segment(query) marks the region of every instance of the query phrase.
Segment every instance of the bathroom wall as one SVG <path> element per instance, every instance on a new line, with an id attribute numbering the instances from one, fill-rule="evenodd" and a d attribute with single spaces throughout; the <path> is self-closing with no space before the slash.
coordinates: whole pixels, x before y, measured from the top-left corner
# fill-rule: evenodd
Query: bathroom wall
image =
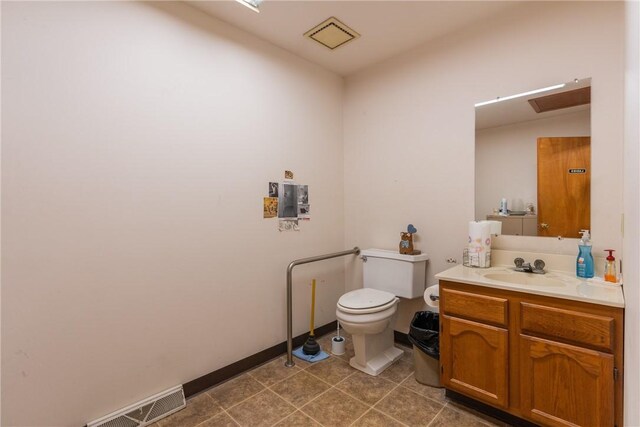
<path id="1" fill-rule="evenodd" d="M 640 281 L 640 124 L 640 114 L 640 2 L 626 1 L 626 55 L 625 80 L 624 147 L 624 252 L 626 261 L 624 265 L 625 323 L 625 379 L 624 383 L 625 389 L 625 426 L 640 426 L 640 407 L 637 403 L 640 395 L 640 365 L 638 361 L 640 354 L 640 291 L 638 285 Z"/>
<path id="2" fill-rule="evenodd" d="M 348 78 L 346 84 L 344 115 L 345 173 L 345 231 L 347 247 L 356 242 L 363 247 L 396 248 L 401 231 L 411 222 L 417 227 L 419 239 L 416 246 L 430 255 L 427 284 L 435 283 L 434 275 L 450 266 L 445 260 L 451 256 L 459 261 L 467 238 L 467 222 L 474 218 L 474 103 L 503 94 L 516 93 L 578 78 L 592 77 L 592 220 L 594 252 L 610 247 L 621 250 L 623 113 L 624 55 L 624 2 L 527 2 L 481 23 L 408 52 Z M 575 252 L 575 243 L 552 239 L 511 237 L 519 249 L 528 249 L 538 242 L 546 250 Z M 422 300 L 403 301 L 395 329 L 406 333 L 413 312 L 422 307 Z M 347 271 L 347 285 L 355 286 L 362 273 L 357 265 Z"/>
<path id="3" fill-rule="evenodd" d="M 527 203 L 532 202 L 537 211 L 537 138 L 544 136 L 590 136 L 590 111 L 586 110 L 569 114 L 480 130 L 475 132 L 475 220 L 484 220 L 488 214 L 492 214 L 494 209 L 498 208 L 502 197 L 507 198 L 509 209 L 523 210 Z M 521 209 L 514 207 L 518 198 L 522 203 Z"/>
<path id="4" fill-rule="evenodd" d="M 342 78 L 179 3 L 83 2 L 2 2 L 2 18 L 2 426 L 79 425 L 158 392 L 193 379 L 286 340 L 285 271 L 291 260 L 344 249 L 342 118 Z M 319 278 L 317 325 L 335 320 L 335 303 L 344 290 L 344 260 L 298 267 L 294 274 L 294 334 L 308 330 L 311 277 Z M 276 220 L 262 218 L 262 200 L 269 180 L 282 180 L 285 168 L 293 171 L 298 182 L 309 185 L 312 219 L 300 225 L 301 232 L 278 233 Z"/>

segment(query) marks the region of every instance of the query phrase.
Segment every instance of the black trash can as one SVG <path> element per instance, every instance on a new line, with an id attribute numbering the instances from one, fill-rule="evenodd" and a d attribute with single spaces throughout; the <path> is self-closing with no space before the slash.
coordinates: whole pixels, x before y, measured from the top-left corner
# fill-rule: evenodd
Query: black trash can
<path id="1" fill-rule="evenodd" d="M 442 387 L 440 383 L 439 352 L 439 314 L 431 311 L 421 311 L 415 313 L 410 326 L 409 339 L 413 346 L 415 369 L 415 377 L 417 381 L 423 384 L 435 387 Z"/>

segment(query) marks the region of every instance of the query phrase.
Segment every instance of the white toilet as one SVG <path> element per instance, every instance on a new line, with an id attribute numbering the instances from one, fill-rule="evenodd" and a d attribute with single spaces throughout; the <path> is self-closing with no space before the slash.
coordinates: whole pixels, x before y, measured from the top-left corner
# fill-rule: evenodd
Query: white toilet
<path id="1" fill-rule="evenodd" d="M 346 293 L 340 298 L 337 305 L 336 316 L 344 330 L 352 335 L 355 355 L 350 361 L 351 366 L 373 376 L 378 375 L 402 356 L 403 352 L 394 346 L 394 328 L 399 297 L 412 299 L 422 296 L 425 289 L 426 262 L 428 258 L 427 254 L 413 255 L 402 255 L 395 251 L 375 249 L 361 251 L 363 262 L 363 288 Z"/>

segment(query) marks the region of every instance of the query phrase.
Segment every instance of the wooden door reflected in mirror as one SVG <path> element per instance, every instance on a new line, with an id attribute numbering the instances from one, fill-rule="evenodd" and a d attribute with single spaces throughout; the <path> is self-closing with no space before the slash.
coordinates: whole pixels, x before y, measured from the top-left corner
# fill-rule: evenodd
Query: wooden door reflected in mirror
<path id="1" fill-rule="evenodd" d="M 581 229 L 590 229 L 590 198 L 591 160 L 590 137 L 543 137 L 537 139 L 538 219 L 538 236 L 560 236 L 572 238 L 579 238 Z"/>

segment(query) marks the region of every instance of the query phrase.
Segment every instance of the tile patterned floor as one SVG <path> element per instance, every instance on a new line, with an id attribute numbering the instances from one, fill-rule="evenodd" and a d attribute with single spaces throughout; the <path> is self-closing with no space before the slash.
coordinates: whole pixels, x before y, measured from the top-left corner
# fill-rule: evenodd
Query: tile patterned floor
<path id="1" fill-rule="evenodd" d="M 444 396 L 444 390 L 423 385 L 415 381 L 412 348 L 401 347 L 405 353 L 401 359 L 377 377 L 372 377 L 352 368 L 347 362 L 353 354 L 351 340 L 347 337 L 347 352 L 341 356 L 331 356 L 327 360 L 312 364 L 296 359 L 296 366 L 289 368 L 284 367 L 285 356 L 278 358 L 196 396 L 188 400 L 186 408 L 156 423 L 152 427 L 204 427 L 241 426 L 254 427 L 267 426 L 290 427 L 322 426 L 329 427 L 354 426 L 362 427 L 429 426 L 476 427 L 497 426 L 504 427 L 506 424 L 452 402 Z M 330 353 L 330 336 L 326 335 L 318 340 L 324 350 Z"/>

